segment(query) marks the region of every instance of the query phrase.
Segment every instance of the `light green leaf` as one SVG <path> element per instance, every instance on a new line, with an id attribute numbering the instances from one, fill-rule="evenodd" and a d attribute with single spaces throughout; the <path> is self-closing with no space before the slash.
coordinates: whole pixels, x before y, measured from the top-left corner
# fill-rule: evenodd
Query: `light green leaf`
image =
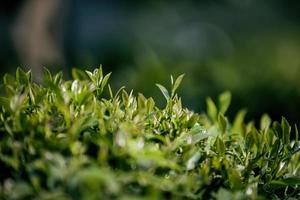
<path id="1" fill-rule="evenodd" d="M 109 74 L 105 75 L 102 81 L 101 86 L 101 87 L 102 92 L 107 83 L 111 75 L 111 73 L 107 73 Z"/>
<path id="2" fill-rule="evenodd" d="M 215 142 L 215 144 L 217 152 L 218 153 L 222 155 L 225 153 L 225 145 L 223 141 L 218 137 L 217 138 Z"/>
<path id="3" fill-rule="evenodd" d="M 215 104 L 209 96 L 206 100 L 207 106 L 207 112 L 210 118 L 214 121 L 218 120 L 217 119 L 217 108 Z"/>
<path id="4" fill-rule="evenodd" d="M 263 130 L 267 129 L 267 127 L 268 129 L 271 123 L 271 120 L 269 116 L 266 114 L 265 114 L 261 117 L 260 124 L 260 128 Z"/>
<path id="5" fill-rule="evenodd" d="M 20 68 L 18 67 L 16 71 L 16 80 L 17 80 L 19 84 L 28 84 L 29 80 L 29 78 L 27 74 Z"/>
<path id="6" fill-rule="evenodd" d="M 231 93 L 228 91 L 226 91 L 222 93 L 219 97 L 219 109 L 220 113 L 225 114 L 231 102 Z"/>
<path id="7" fill-rule="evenodd" d="M 167 101 L 171 98 L 170 97 L 168 90 L 163 86 L 159 84 L 156 84 L 156 85 L 160 90 L 164 96 Z"/>
<path id="8" fill-rule="evenodd" d="M 227 125 L 227 122 L 225 117 L 220 113 L 218 116 L 218 124 L 220 129 L 222 133 L 225 133 Z"/>
<path id="9" fill-rule="evenodd" d="M 15 81 L 15 79 L 12 75 L 8 74 L 5 74 L 3 77 L 3 81 L 5 85 L 14 85 Z"/>
<path id="10" fill-rule="evenodd" d="M 244 120 L 247 112 L 244 108 L 243 110 L 240 110 L 236 116 L 233 123 L 232 130 L 233 133 L 238 133 L 243 134 L 243 128 Z"/>
<path id="11" fill-rule="evenodd" d="M 199 151 L 197 152 L 189 159 L 188 160 L 186 163 L 186 166 L 187 170 L 191 170 L 195 168 L 196 164 L 199 160 L 201 156 L 201 154 Z"/>
<path id="12" fill-rule="evenodd" d="M 173 97 L 174 96 L 177 89 L 181 83 L 184 76 L 184 74 L 181 75 L 176 78 L 178 79 L 176 79 L 174 84 L 172 88 L 171 96 Z"/>
<path id="13" fill-rule="evenodd" d="M 95 77 L 93 73 L 89 71 L 85 71 L 88 76 L 93 83 L 95 83 Z"/>

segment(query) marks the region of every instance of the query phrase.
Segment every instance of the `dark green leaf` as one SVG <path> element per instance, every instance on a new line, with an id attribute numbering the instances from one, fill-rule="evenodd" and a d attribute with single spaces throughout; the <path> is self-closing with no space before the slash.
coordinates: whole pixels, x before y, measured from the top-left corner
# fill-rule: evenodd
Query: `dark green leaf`
<path id="1" fill-rule="evenodd" d="M 81 70 L 74 68 L 72 70 L 72 75 L 73 79 L 82 80 L 80 81 L 85 80 L 88 78 L 86 74 L 86 73 Z"/>
<path id="2" fill-rule="evenodd" d="M 290 136 L 291 128 L 289 124 L 285 118 L 283 116 L 281 123 L 283 138 L 283 143 L 286 144 L 290 144 Z"/>

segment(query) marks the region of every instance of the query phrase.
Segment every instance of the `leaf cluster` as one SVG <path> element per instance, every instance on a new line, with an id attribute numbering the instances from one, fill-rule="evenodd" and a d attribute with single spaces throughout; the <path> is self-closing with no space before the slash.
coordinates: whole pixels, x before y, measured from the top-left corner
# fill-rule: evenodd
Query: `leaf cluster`
<path id="1" fill-rule="evenodd" d="M 183 74 L 175 79 L 171 78 L 171 87 L 170 91 L 160 84 L 156 84 L 166 99 L 166 106 L 162 108 L 157 107 L 153 98 L 127 91 L 123 87 L 114 93 L 108 82 L 110 74 L 104 75 L 101 68 L 91 71 L 72 70 L 73 80 L 64 81 L 62 73 L 53 75 L 46 70 L 44 84 L 37 84 L 32 81 L 31 72 L 25 72 L 18 68 L 15 76 L 5 74 L 2 89 L 6 93 L 0 97 L 0 198 L 7 199 L 226 199 L 298 199 L 300 191 L 300 144 L 296 127 L 292 129 L 284 117 L 281 122 L 272 122 L 268 116 L 264 115 L 258 128 L 252 122 L 246 123 L 244 119 L 246 112 L 242 109 L 232 122 L 225 115 L 230 104 L 231 96 L 229 92 L 221 93 L 216 104 L 211 98 L 207 98 L 207 114 L 198 114 L 182 106 L 181 100 L 176 91 L 183 78 Z M 105 97 L 103 91 L 108 91 L 109 97 Z"/>

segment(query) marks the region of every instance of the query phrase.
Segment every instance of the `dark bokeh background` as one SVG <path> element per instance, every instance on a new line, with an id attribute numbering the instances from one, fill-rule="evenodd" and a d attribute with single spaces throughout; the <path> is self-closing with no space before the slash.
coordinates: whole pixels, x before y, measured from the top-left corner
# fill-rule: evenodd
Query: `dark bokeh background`
<path id="1" fill-rule="evenodd" d="M 205 111 L 205 96 L 215 97 L 224 90 L 230 90 L 233 95 L 233 103 L 229 114 L 233 116 L 240 108 L 248 108 L 248 117 L 258 120 L 263 113 L 269 113 L 273 119 L 279 120 L 284 115 L 293 123 L 300 124 L 300 1 L 284 0 L 218 0 L 190 1 L 116 0 L 112 1 L 48 0 L 12 0 L 1 3 L 0 11 L 0 57 L 1 75 L 8 72 L 12 73 L 18 65 L 32 70 L 38 82 L 41 78 L 42 68 L 47 67 L 54 71 L 62 70 L 69 74 L 73 66 L 85 69 L 92 69 L 102 64 L 105 71 L 113 71 L 112 84 L 114 88 L 126 85 L 128 89 L 154 96 L 158 101 L 164 102 L 154 83 L 169 84 L 169 74 L 177 75 L 185 72 L 186 77 L 179 91 L 186 106 L 197 111 Z"/>

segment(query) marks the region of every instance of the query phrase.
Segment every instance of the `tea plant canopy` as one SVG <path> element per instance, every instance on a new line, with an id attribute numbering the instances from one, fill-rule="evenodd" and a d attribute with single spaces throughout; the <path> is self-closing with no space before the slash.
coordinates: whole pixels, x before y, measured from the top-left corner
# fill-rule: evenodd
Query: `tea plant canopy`
<path id="1" fill-rule="evenodd" d="M 31 73 L 18 69 L 15 76 L 5 74 L 1 88 L 2 94 L 0 98 L 0 195 L 1 199 L 223 199 L 300 199 L 300 145 L 297 128 L 291 127 L 285 118 L 278 122 L 273 122 L 266 114 L 262 117 L 259 126 L 255 126 L 253 122 L 246 123 L 244 119 L 246 112 L 241 110 L 232 121 L 225 116 L 232 97 L 229 92 L 222 93 L 216 101 L 207 97 L 207 110 L 205 114 L 196 113 L 182 106 L 181 100 L 176 91 L 183 79 L 183 75 L 171 79 L 170 89 L 157 83 L 158 88 L 166 100 L 165 106 L 159 109 L 153 98 L 127 91 L 123 88 L 114 92 L 108 83 L 110 74 L 104 75 L 100 67 L 92 72 L 72 69 L 73 80 L 64 80 L 62 73 L 52 74 L 46 70 L 43 84 L 33 83 Z"/>

